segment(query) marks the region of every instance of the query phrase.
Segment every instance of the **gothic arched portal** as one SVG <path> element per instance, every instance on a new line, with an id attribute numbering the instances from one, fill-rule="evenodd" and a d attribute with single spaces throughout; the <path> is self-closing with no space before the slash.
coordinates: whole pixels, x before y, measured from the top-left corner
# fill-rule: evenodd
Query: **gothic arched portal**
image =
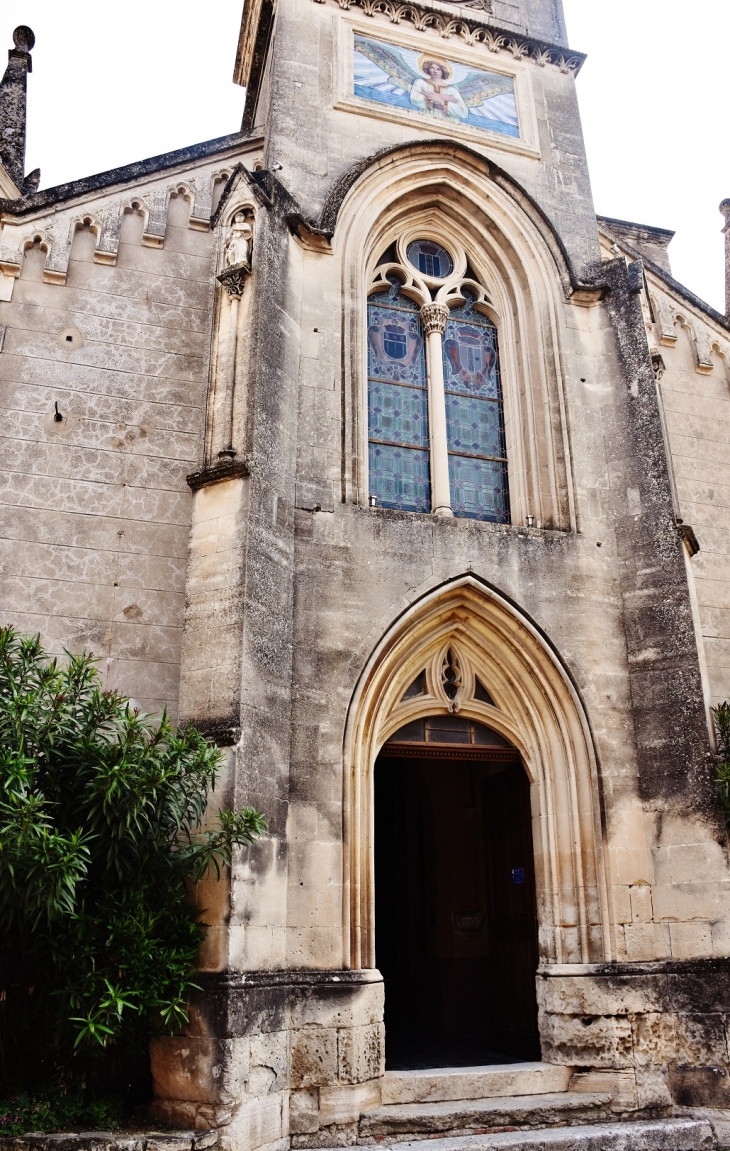
<path id="1" fill-rule="evenodd" d="M 603 962 L 612 958 L 599 811 L 597 770 L 588 724 L 578 693 L 553 649 L 533 624 L 504 598 L 472 576 L 465 576 L 426 595 L 401 616 L 379 643 L 363 673 L 351 703 L 345 739 L 345 864 L 344 933 L 350 968 L 375 967 L 374 817 L 373 781 L 376 759 L 387 740 L 406 724 L 420 718 L 455 714 L 486 726 L 517 750 L 530 782 L 539 948 L 541 964 Z"/>

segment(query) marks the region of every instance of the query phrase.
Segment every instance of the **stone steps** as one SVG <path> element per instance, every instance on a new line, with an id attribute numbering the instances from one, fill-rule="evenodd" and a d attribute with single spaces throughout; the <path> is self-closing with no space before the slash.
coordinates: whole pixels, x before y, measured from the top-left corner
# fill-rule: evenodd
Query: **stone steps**
<path id="1" fill-rule="evenodd" d="M 389 1104 L 362 1112 L 359 1123 L 359 1142 L 366 1143 L 387 1141 L 396 1142 L 408 1140 L 410 1136 L 461 1135 L 467 1132 L 487 1132 L 507 1128 L 544 1127 L 600 1121 L 610 1117 L 611 1094 L 559 1092 L 474 1099 Z"/>
<path id="2" fill-rule="evenodd" d="M 711 1151 L 716 1147 L 710 1123 L 686 1119 L 664 1119 L 651 1121 L 590 1124 L 529 1131 L 476 1134 L 448 1138 L 415 1140 L 398 1143 L 398 1151 Z"/>
<path id="3" fill-rule="evenodd" d="M 420 1102 L 442 1102 L 454 1100 L 472 1100 L 499 1097 L 560 1093 L 568 1091 L 573 1068 L 539 1062 L 528 1062 L 486 1066 L 386 1072 L 382 1082 L 382 1101 L 384 1105 Z"/>

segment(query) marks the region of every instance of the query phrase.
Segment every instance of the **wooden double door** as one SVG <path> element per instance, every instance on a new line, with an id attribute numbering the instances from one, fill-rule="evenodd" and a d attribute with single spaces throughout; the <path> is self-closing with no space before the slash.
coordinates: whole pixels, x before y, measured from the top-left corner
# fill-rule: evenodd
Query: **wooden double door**
<path id="1" fill-rule="evenodd" d="M 375 765 L 375 867 L 376 961 L 385 981 L 386 1058 L 392 1067 L 497 1061 L 501 1058 L 540 1059 L 536 998 L 537 932 L 529 783 L 518 757 L 501 752 L 495 759 L 473 747 L 464 750 L 387 746 Z"/>

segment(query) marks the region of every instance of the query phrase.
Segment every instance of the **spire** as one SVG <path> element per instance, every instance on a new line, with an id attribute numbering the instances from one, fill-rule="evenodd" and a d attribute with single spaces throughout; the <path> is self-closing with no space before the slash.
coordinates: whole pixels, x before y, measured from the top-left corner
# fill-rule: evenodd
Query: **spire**
<path id="1" fill-rule="evenodd" d="M 35 191 L 40 180 L 40 171 L 36 170 L 25 178 L 25 159 L 27 103 L 27 75 L 32 69 L 31 51 L 35 42 L 34 32 L 26 26 L 18 26 L 13 33 L 14 48 L 9 51 L 9 62 L 0 85 L 0 163 L 22 194 Z"/>
<path id="2" fill-rule="evenodd" d="M 730 199 L 726 199 L 720 205 L 719 209 L 725 218 L 725 226 L 723 229 L 725 236 L 725 311 L 726 317 L 730 318 Z"/>

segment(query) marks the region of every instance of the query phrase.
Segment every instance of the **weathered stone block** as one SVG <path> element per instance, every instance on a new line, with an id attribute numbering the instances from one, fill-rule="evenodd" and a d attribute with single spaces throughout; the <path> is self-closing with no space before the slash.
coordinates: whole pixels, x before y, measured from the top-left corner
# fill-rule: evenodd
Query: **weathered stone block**
<path id="1" fill-rule="evenodd" d="M 220 1139 L 222 1151 L 240 1151 L 241 1146 L 255 1148 L 274 1143 L 286 1136 L 283 1123 L 284 1094 L 279 1093 L 244 1101 L 235 1111 L 229 1124 L 222 1129 Z"/>
<path id="2" fill-rule="evenodd" d="M 727 1068 L 715 1066 L 711 1067 L 671 1066 L 668 1071 L 668 1085 L 674 1102 L 680 1107 L 708 1107 L 726 1110 L 730 1109 L 730 1079 Z"/>
<path id="3" fill-rule="evenodd" d="M 322 1127 L 334 1125 L 347 1124 L 357 1120 L 361 1112 L 380 1105 L 382 1099 L 381 1080 L 378 1079 L 352 1085 L 320 1088 L 319 1092 L 320 1106 L 320 1123 Z"/>
<path id="4" fill-rule="evenodd" d="M 544 1010 L 561 1014 L 588 1015 L 623 1015 L 639 1012 L 663 1010 L 668 1005 L 668 993 L 662 975 L 638 974 L 634 976 L 606 976 L 544 977 L 537 980 L 539 1004 Z"/>
<path id="5" fill-rule="evenodd" d="M 646 1066 L 664 1067 L 672 1057 L 675 1041 L 675 1026 L 676 1018 L 672 1013 L 648 1012 L 641 1014 L 637 1014 L 630 1017 L 632 1031 L 634 1058 L 637 1067 Z"/>
<path id="6" fill-rule="evenodd" d="M 356 1146 L 358 1139 L 358 1129 L 356 1121 L 351 1123 L 339 1124 L 320 1128 L 318 1132 L 312 1134 L 298 1135 L 292 1135 L 291 1146 L 296 1151 L 301 1148 L 335 1148 Z"/>
<path id="7" fill-rule="evenodd" d="M 236 1056 L 229 1041 L 206 1038 L 183 1037 L 162 1037 L 153 1040 L 150 1045 L 152 1074 L 155 1094 L 159 1099 L 182 1099 L 194 1102 L 217 1103 L 227 1091 L 227 1086 L 233 1086 L 237 1083 Z M 247 1052 L 241 1051 L 242 1059 L 246 1060 Z"/>
<path id="8" fill-rule="evenodd" d="M 596 1068 L 627 1068 L 633 1065 L 632 1039 L 630 1022 L 626 1017 L 594 1016 L 572 1016 L 551 1014 L 542 1016 L 541 1027 L 541 1038 L 543 1057 L 546 1061 L 574 1065 L 592 1066 Z"/>
<path id="9" fill-rule="evenodd" d="M 666 1071 L 652 1067 L 643 1067 L 636 1070 L 637 1100 L 639 1109 L 662 1109 L 672 1106 L 672 1096 L 669 1089 Z"/>
<path id="10" fill-rule="evenodd" d="M 726 1031 L 726 1017 L 718 1013 L 689 1014 L 683 1012 L 676 1015 L 676 1038 L 674 1054 L 669 1057 L 668 1061 L 681 1065 L 698 1065 L 719 1064 L 726 1067 L 728 1061 L 728 1051 Z"/>
<path id="11" fill-rule="evenodd" d="M 291 1042 L 290 1086 L 294 1088 L 322 1086 L 336 1082 L 338 1074 L 337 1030 L 325 1028 L 309 1028 L 293 1032 Z"/>
<path id="12" fill-rule="evenodd" d="M 289 1130 L 291 1134 L 305 1134 L 317 1131 L 320 1125 L 319 1102 L 318 1092 L 317 1088 L 291 1091 L 289 1097 Z"/>
<path id="13" fill-rule="evenodd" d="M 622 1112 L 636 1109 L 638 1100 L 635 1075 L 633 1071 L 599 1070 L 595 1071 L 574 1073 L 570 1080 L 569 1091 L 607 1093 L 612 1097 L 612 1110 Z"/>
<path id="14" fill-rule="evenodd" d="M 334 978 L 325 985 L 315 986 L 295 998 L 291 1010 L 291 1024 L 294 1029 L 313 1025 L 338 1028 L 363 1026 L 382 1021 L 384 1002 L 384 986 L 382 980 L 358 984 L 336 983 Z"/>
<path id="15" fill-rule="evenodd" d="M 361 1083 L 383 1075 L 385 1070 L 385 1030 L 382 1022 L 361 1027 L 345 1028 L 338 1030 L 338 1077 L 342 1083 Z"/>
<path id="16" fill-rule="evenodd" d="M 287 1085 L 288 1057 L 288 1032 L 280 1031 L 250 1036 L 250 1067 L 248 1089 L 250 1094 L 260 1094 L 284 1090 Z"/>

